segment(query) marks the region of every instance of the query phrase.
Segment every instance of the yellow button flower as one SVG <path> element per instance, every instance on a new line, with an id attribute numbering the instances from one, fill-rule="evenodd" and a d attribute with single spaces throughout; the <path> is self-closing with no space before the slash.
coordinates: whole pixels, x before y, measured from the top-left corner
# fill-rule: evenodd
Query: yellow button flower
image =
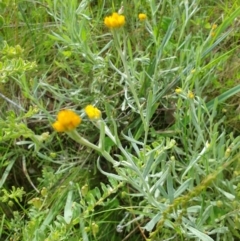
<path id="1" fill-rule="evenodd" d="M 110 16 L 105 17 L 104 22 L 105 25 L 109 28 L 117 28 L 122 27 L 125 23 L 125 16 L 119 14 L 115 12 Z"/>
<path id="2" fill-rule="evenodd" d="M 188 96 L 189 99 L 194 99 L 195 96 L 194 95 L 192 91 L 189 91 L 187 96 Z"/>
<path id="3" fill-rule="evenodd" d="M 138 16 L 139 20 L 142 21 L 146 20 L 147 16 L 146 14 L 142 13 L 141 12 Z"/>
<path id="4" fill-rule="evenodd" d="M 176 91 L 175 92 L 178 94 L 180 94 L 182 92 L 182 88 L 178 88 L 174 90 Z"/>
<path id="5" fill-rule="evenodd" d="M 89 105 L 85 107 L 85 113 L 87 114 L 88 118 L 93 120 L 94 119 L 99 119 L 101 116 L 101 111 L 95 107 L 91 105 Z"/>
<path id="6" fill-rule="evenodd" d="M 212 30 L 215 30 L 216 29 L 218 25 L 217 24 L 213 24 L 212 26 Z"/>
<path id="7" fill-rule="evenodd" d="M 59 112 L 57 116 L 57 121 L 53 123 L 52 127 L 58 132 L 61 132 L 70 131 L 76 128 L 81 122 L 81 118 L 74 112 L 70 110 L 63 110 Z"/>

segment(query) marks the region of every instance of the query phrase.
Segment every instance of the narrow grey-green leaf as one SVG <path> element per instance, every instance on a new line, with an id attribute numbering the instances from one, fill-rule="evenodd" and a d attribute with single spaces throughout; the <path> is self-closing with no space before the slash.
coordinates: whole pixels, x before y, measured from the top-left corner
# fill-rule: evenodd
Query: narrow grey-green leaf
<path id="1" fill-rule="evenodd" d="M 206 105 L 209 110 L 211 110 L 213 108 L 214 104 L 214 102 L 220 103 L 223 102 L 229 98 L 235 95 L 240 92 L 240 85 L 238 85 L 221 94 L 207 103 Z"/>
<path id="2" fill-rule="evenodd" d="M 189 179 L 188 179 L 183 183 L 182 184 L 175 192 L 174 194 L 174 198 L 176 198 L 182 194 L 190 185 L 191 181 L 192 183 L 192 178 L 191 178 Z"/>
<path id="3" fill-rule="evenodd" d="M 71 189 L 68 193 L 68 194 L 64 210 L 64 219 L 67 224 L 69 224 L 71 222 L 73 214 L 72 208 L 73 198 L 72 200 L 73 196 L 73 192 Z"/>
<path id="4" fill-rule="evenodd" d="M 202 241 L 214 241 L 212 238 L 200 231 L 192 227 L 188 226 L 187 225 L 187 229 L 190 229 L 188 230 Z"/>

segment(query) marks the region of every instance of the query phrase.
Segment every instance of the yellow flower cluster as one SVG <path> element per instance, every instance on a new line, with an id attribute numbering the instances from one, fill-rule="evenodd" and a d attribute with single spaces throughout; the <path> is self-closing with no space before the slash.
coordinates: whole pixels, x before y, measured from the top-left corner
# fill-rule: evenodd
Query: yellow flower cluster
<path id="1" fill-rule="evenodd" d="M 212 30 L 215 30 L 216 29 L 218 25 L 217 24 L 213 24 L 212 26 Z"/>
<path id="2" fill-rule="evenodd" d="M 104 22 L 104 23 L 107 27 L 112 29 L 113 28 L 117 28 L 122 27 L 125 23 L 125 16 L 119 14 L 115 12 L 110 16 L 105 17 Z"/>
<path id="3" fill-rule="evenodd" d="M 89 105 L 85 107 L 85 110 L 84 108 L 86 115 L 87 113 L 88 118 L 92 120 L 97 119 L 99 119 L 101 116 L 101 111 L 95 107 L 91 105 Z"/>
<path id="4" fill-rule="evenodd" d="M 213 24 L 211 30 L 211 36 L 214 37 L 216 33 L 215 31 L 218 25 L 217 24 Z"/>
<path id="5" fill-rule="evenodd" d="M 146 14 L 142 13 L 141 12 L 138 16 L 139 20 L 142 21 L 146 20 L 147 16 Z"/>
<path id="6" fill-rule="evenodd" d="M 192 91 L 188 91 L 187 96 L 189 99 L 194 99 L 195 97 L 194 93 Z M 182 88 L 179 87 L 175 89 L 175 93 L 178 94 L 184 93 L 182 94 L 187 95 L 185 94 L 187 93 L 183 92 Z"/>
<path id="7" fill-rule="evenodd" d="M 111 29 L 118 28 L 122 27 L 125 23 L 125 16 L 115 12 L 110 16 L 105 17 L 104 22 L 105 26 L 106 26 Z M 140 21 L 143 21 L 147 19 L 147 15 L 143 13 L 139 13 L 138 17 Z"/>
<path id="8" fill-rule="evenodd" d="M 62 110 L 58 113 L 57 118 L 57 119 L 52 125 L 52 127 L 58 132 L 64 132 L 74 130 L 81 122 L 82 121 L 80 116 L 79 116 L 74 112 L 70 110 Z M 101 117 L 101 111 L 95 107 L 91 105 L 89 105 L 84 109 L 89 119 L 94 120 L 100 119 Z"/>
<path id="9" fill-rule="evenodd" d="M 76 128 L 81 122 L 81 118 L 74 112 L 70 110 L 63 110 L 59 112 L 57 116 L 57 121 L 52 124 L 53 128 L 58 132 L 63 132 L 70 131 Z"/>

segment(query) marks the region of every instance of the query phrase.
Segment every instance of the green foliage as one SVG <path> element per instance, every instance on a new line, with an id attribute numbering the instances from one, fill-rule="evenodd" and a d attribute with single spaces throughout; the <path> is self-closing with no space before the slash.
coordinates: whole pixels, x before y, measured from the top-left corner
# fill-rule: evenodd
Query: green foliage
<path id="1" fill-rule="evenodd" d="M 2 189 L 3 194 L 0 198 L 1 201 L 5 203 L 6 202 L 8 202 L 11 207 L 10 201 L 11 203 L 12 201 L 12 200 L 17 202 L 22 201 L 22 198 L 25 193 L 22 188 L 18 188 L 16 189 L 13 185 L 11 193 L 10 191 L 9 193 L 8 190 L 4 189 Z"/>
<path id="2" fill-rule="evenodd" d="M 101 189 L 97 188 L 97 187 L 91 190 L 86 190 L 86 184 L 81 189 L 78 183 L 70 182 L 68 188 L 64 187 L 59 187 L 55 192 L 57 199 L 53 198 L 51 189 L 45 188 L 44 195 L 42 191 L 40 197 L 34 197 L 29 203 L 31 206 L 28 216 L 29 221 L 27 222 L 23 232 L 23 239 L 26 240 L 30 239 L 33 240 L 59 240 L 60 236 L 64 240 L 71 238 L 73 240 L 78 240 L 81 236 L 85 241 L 87 236 L 92 237 L 96 237 L 96 235 L 104 236 L 104 220 L 102 220 L 101 215 L 103 208 L 100 207 L 116 208 L 119 205 L 115 194 L 122 185 L 122 183 L 119 183 L 113 180 L 109 180 L 112 186 L 101 183 Z M 59 195 L 61 195 L 61 199 L 59 199 Z M 103 229 L 98 228 L 103 226 Z M 95 210 L 98 208 L 97 213 Z M 85 192 L 83 190 L 85 186 Z M 61 216 L 60 213 L 64 213 Z"/>
<path id="3" fill-rule="evenodd" d="M 12 78 L 14 77 L 22 74 L 26 72 L 35 68 L 36 68 L 36 63 L 34 62 L 30 62 L 23 59 L 22 58 L 23 53 L 23 49 L 18 45 L 14 47 L 9 46 L 5 41 L 0 51 L 1 58 L 0 59 L 0 69 L 1 73 L 0 78 L 0 83 L 6 83 L 10 76 Z"/>
<path id="4" fill-rule="evenodd" d="M 30 109 L 27 113 L 22 116 L 16 116 L 14 112 L 11 112 L 7 113 L 7 115 L 6 119 L 0 119 L 1 132 L 0 130 L 1 136 L 0 141 L 5 142 L 11 140 L 17 140 L 16 144 L 19 145 L 28 145 L 28 149 L 34 147 L 34 150 L 38 152 L 41 147 L 43 142 L 45 142 L 48 138 L 50 133 L 46 132 L 45 132 L 40 135 L 36 135 L 30 128 L 28 128 L 26 123 L 28 119 L 30 119 L 33 115 L 37 113 L 39 111 L 36 109 L 30 108 Z M 21 138 L 25 138 L 25 140 L 18 140 Z M 32 141 L 30 141 L 26 139 L 30 139 Z"/>

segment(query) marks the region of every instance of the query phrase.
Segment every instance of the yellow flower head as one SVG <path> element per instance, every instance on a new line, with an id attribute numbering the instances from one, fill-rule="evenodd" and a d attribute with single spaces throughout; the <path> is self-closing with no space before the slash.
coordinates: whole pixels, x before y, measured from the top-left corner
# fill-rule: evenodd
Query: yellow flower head
<path id="1" fill-rule="evenodd" d="M 188 96 L 189 99 L 194 99 L 195 96 L 194 95 L 192 91 L 189 91 L 187 96 Z"/>
<path id="2" fill-rule="evenodd" d="M 139 20 L 142 21 L 146 20 L 147 16 L 146 14 L 142 13 L 141 12 L 138 16 Z"/>
<path id="3" fill-rule="evenodd" d="M 115 12 L 110 16 L 105 17 L 104 22 L 105 25 L 109 28 L 117 28 L 122 27 L 125 23 L 125 16 L 119 14 Z"/>
<path id="4" fill-rule="evenodd" d="M 57 117 L 57 121 L 53 123 L 52 127 L 58 132 L 61 132 L 70 131 L 76 128 L 81 122 L 81 118 L 74 112 L 70 110 L 62 110 L 58 113 Z"/>
<path id="5" fill-rule="evenodd" d="M 91 105 L 87 105 L 85 108 L 85 113 L 87 114 L 88 118 L 93 120 L 94 119 L 99 119 L 101 116 L 101 111 L 95 107 Z"/>
<path id="6" fill-rule="evenodd" d="M 215 30 L 216 29 L 218 25 L 217 24 L 213 24 L 212 26 L 212 30 Z"/>
<path id="7" fill-rule="evenodd" d="M 178 94 L 180 94 L 182 92 L 182 88 L 178 88 L 174 90 L 176 91 L 175 92 Z"/>
<path id="8" fill-rule="evenodd" d="M 216 34 L 213 30 L 211 33 L 211 37 L 214 37 Z"/>

